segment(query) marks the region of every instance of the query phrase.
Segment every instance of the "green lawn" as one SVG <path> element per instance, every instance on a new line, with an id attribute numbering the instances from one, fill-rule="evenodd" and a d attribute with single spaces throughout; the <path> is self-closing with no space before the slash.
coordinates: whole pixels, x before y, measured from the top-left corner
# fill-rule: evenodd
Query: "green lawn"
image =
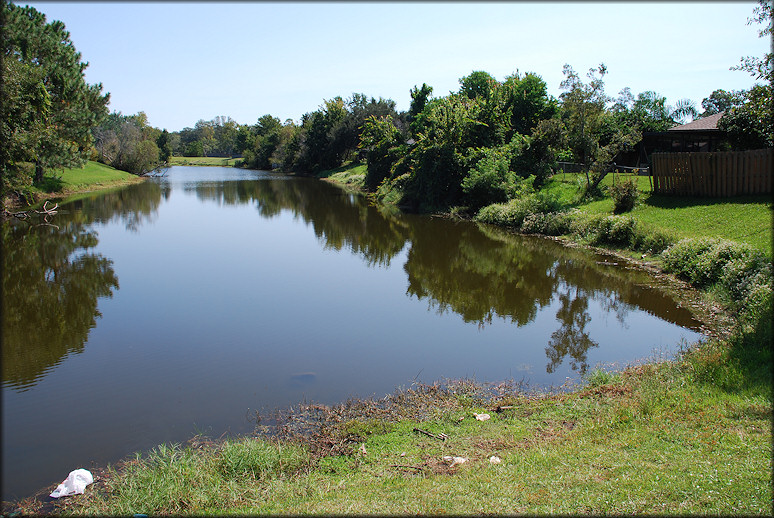
<path id="1" fill-rule="evenodd" d="M 170 165 L 206 166 L 222 166 L 229 167 L 234 165 L 237 161 L 242 159 L 237 158 L 215 157 L 184 157 L 172 156 L 169 161 Z"/>
<path id="2" fill-rule="evenodd" d="M 38 192 L 43 193 L 43 197 L 57 196 L 120 186 L 141 181 L 140 177 L 94 161 L 88 161 L 83 168 L 68 168 L 52 171 L 44 175 L 43 182 L 35 186 Z"/>
<path id="3" fill-rule="evenodd" d="M 772 200 L 770 195 L 746 196 L 727 198 L 698 198 L 658 195 L 651 194 L 648 176 L 637 176 L 640 200 L 630 215 L 645 224 L 672 232 L 679 237 L 698 237 L 721 238 L 748 244 L 772 256 Z M 584 179 L 582 175 L 558 174 L 549 182 L 549 189 L 557 193 L 563 203 L 570 205 L 581 183 Z M 599 200 L 580 204 L 576 207 L 583 212 L 597 214 L 612 214 L 613 202 L 610 197 Z M 622 179 L 622 175 L 608 175 L 601 184 L 604 187 Z"/>

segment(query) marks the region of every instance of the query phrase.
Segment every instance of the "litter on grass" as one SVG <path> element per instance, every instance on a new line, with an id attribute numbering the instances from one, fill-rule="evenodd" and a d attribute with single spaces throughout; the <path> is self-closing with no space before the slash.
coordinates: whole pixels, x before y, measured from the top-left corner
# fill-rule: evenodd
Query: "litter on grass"
<path id="1" fill-rule="evenodd" d="M 453 456 L 444 456 L 443 459 L 448 465 L 449 463 L 449 467 L 452 467 L 456 465 L 465 463 L 468 459 L 463 457 Z"/>
<path id="2" fill-rule="evenodd" d="M 80 468 L 70 472 L 68 476 L 50 495 L 50 497 L 57 498 L 78 494 L 83 494 L 87 485 L 93 483 L 93 476 L 88 470 Z"/>

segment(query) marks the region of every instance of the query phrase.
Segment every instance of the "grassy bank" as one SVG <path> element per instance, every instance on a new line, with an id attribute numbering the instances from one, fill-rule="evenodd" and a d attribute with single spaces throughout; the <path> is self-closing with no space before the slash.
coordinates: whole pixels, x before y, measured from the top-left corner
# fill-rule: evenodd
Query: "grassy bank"
<path id="1" fill-rule="evenodd" d="M 754 216 L 747 215 L 729 200 L 698 216 L 699 202 L 683 207 L 678 227 L 673 208 L 642 201 L 630 215 L 613 217 L 600 207 L 606 200 L 574 205 L 572 180 L 555 177 L 544 193 L 484 210 L 517 230 L 551 231 L 574 240 L 617 248 L 651 250 L 665 269 L 714 295 L 735 319 L 734 328 L 701 344 L 687 344 L 677 358 L 633 365 L 620 372 L 593 370 L 580 385 L 556 393 L 528 393 L 507 384 L 487 386 L 467 381 L 412 386 L 381 400 L 351 401 L 332 407 L 300 405 L 270 429 L 278 434 L 211 442 L 198 437 L 183 445 L 166 445 L 103 470 L 84 496 L 61 500 L 59 512 L 78 514 L 438 514 L 442 513 L 553 514 L 729 514 L 768 515 L 772 513 L 772 364 L 771 353 L 772 281 L 770 248 L 733 238 L 733 225 L 709 225 L 707 221 L 681 221 L 700 217 L 748 220 L 749 234 L 771 235 L 770 218 L 765 229 L 756 228 L 771 208 L 765 201 L 752 201 Z M 365 166 L 356 164 L 320 175 L 356 189 Z M 639 220 L 640 212 L 652 212 L 652 221 Z M 39 510 L 34 502 L 25 502 L 27 512 Z"/>
<path id="2" fill-rule="evenodd" d="M 618 373 L 592 372 L 583 388 L 564 394 L 524 395 L 504 387 L 484 387 L 466 382 L 410 388 L 384 400 L 352 402 L 331 408 L 300 407 L 286 428 L 303 425 L 314 433 L 302 436 L 288 432 L 279 440 L 244 438 L 214 444 L 195 440 L 186 445 L 165 446 L 105 471 L 83 497 L 62 501 L 65 512 L 76 514 L 369 514 L 504 513 L 550 514 L 657 513 L 769 514 L 771 510 L 771 380 L 757 374 L 752 357 L 736 362 L 742 342 L 714 342 L 685 354 L 679 361 L 642 365 Z M 464 457 L 465 463 L 453 465 L 448 457 Z"/>
<path id="3" fill-rule="evenodd" d="M 142 181 L 143 179 L 135 175 L 115 169 L 104 164 L 92 161 L 88 161 L 83 168 L 67 168 L 45 174 L 42 182 L 29 188 L 28 204 L 33 204 L 49 198 L 68 196 L 73 194 L 123 186 Z M 25 204 L 15 199 L 13 203 L 5 205 L 17 209 L 25 209 Z"/>
<path id="4" fill-rule="evenodd" d="M 215 166 L 232 167 L 235 163 L 241 159 L 237 158 L 223 157 L 186 157 L 172 156 L 169 161 L 170 165 L 191 166 Z"/>

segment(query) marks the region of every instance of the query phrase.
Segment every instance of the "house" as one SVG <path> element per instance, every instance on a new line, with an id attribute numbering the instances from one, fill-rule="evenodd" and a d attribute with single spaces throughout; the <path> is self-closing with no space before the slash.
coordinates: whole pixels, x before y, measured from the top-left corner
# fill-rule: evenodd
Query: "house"
<path id="1" fill-rule="evenodd" d="M 728 149 L 727 141 L 725 132 L 717 127 L 718 122 L 725 112 L 720 113 L 698 119 L 686 124 L 676 126 L 666 131 L 658 132 L 643 132 L 642 140 L 639 144 L 639 154 L 638 161 L 639 165 L 650 164 L 650 156 L 656 152 L 701 152 L 724 151 Z"/>

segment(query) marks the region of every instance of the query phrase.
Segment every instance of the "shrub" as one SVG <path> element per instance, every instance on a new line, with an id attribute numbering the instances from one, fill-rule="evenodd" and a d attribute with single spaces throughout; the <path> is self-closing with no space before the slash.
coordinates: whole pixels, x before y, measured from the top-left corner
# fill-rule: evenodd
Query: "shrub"
<path id="1" fill-rule="evenodd" d="M 517 229 L 522 229 L 522 225 L 528 217 L 532 216 L 531 229 L 524 232 L 540 232 L 535 228 L 552 228 L 558 235 L 565 232 L 559 232 L 560 225 L 569 226 L 567 216 L 555 214 L 559 208 L 558 198 L 554 195 L 550 195 L 543 192 L 530 192 L 531 177 L 520 181 L 517 188 L 523 195 L 506 203 L 490 205 L 481 209 L 476 216 L 477 221 L 513 227 Z M 542 215 L 542 219 L 537 216 Z"/>
<path id="2" fill-rule="evenodd" d="M 505 156 L 492 153 L 480 159 L 474 167 L 470 170 L 462 181 L 461 186 L 464 195 L 463 199 L 472 207 L 477 209 L 487 204 L 503 202 L 507 199 L 507 195 L 509 180 L 508 161 Z"/>
<path id="3" fill-rule="evenodd" d="M 636 180 L 632 179 L 626 179 L 608 187 L 608 192 L 614 200 L 614 214 L 619 214 L 631 211 L 634 207 L 636 202 L 638 193 Z"/>
<path id="4" fill-rule="evenodd" d="M 522 232 L 539 234 L 552 236 L 556 236 L 564 234 L 568 232 L 570 225 L 570 219 L 567 213 L 562 212 L 552 213 L 530 213 L 523 220 L 521 228 Z"/>
<path id="5" fill-rule="evenodd" d="M 730 279 L 739 277 L 740 272 L 748 271 L 752 265 L 742 266 L 746 263 L 753 262 L 760 263 L 763 259 L 759 257 L 760 253 L 746 245 L 719 239 L 683 239 L 663 252 L 662 257 L 666 269 L 698 287 L 707 287 L 717 283 L 720 279 L 725 266 L 737 260 L 743 262 L 734 264 L 728 274 Z"/>

